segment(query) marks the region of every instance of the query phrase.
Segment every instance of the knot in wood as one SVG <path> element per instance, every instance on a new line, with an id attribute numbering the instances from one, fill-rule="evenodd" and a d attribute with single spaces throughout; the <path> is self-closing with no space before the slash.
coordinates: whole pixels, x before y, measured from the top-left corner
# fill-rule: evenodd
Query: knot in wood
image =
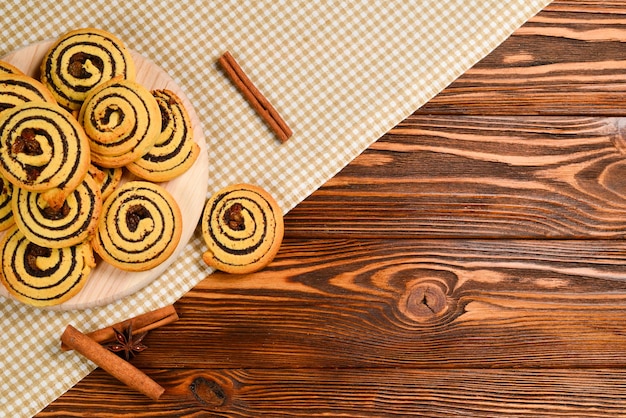
<path id="1" fill-rule="evenodd" d="M 405 314 L 411 318 L 420 322 L 427 321 L 444 313 L 448 307 L 447 298 L 445 293 L 439 285 L 432 283 L 419 283 L 409 288 L 402 300 L 402 309 Z"/>
<path id="2" fill-rule="evenodd" d="M 623 180 L 626 175 L 626 163 L 623 161 L 618 161 L 606 165 L 598 177 L 598 183 L 605 189 L 609 191 L 607 195 L 607 201 L 611 199 L 610 196 L 616 194 L 622 198 L 626 197 L 626 186 Z"/>
<path id="3" fill-rule="evenodd" d="M 219 384 L 213 380 L 209 380 L 203 377 L 196 377 L 190 385 L 189 388 L 196 400 L 202 404 L 213 408 L 223 406 L 226 401 L 226 392 Z"/>

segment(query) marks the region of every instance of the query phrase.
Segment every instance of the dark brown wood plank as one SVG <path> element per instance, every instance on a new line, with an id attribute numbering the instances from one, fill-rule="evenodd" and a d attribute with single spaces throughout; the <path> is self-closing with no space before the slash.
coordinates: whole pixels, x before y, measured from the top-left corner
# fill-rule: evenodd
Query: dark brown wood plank
<path id="1" fill-rule="evenodd" d="M 591 2 L 581 1 L 555 1 L 521 27 L 506 41 L 417 112 L 421 114 L 524 115 L 582 115 L 621 116 L 626 115 L 624 96 L 626 92 L 626 4 L 622 1 Z"/>
<path id="2" fill-rule="evenodd" d="M 204 280 L 176 304 L 181 320 L 165 328 L 153 331 L 145 341 L 150 348 L 149 354 L 136 358 L 141 368 L 332 368 L 395 367 L 399 368 L 514 367 L 626 367 L 626 334 L 623 330 L 626 316 L 626 241 L 586 241 L 406 240 L 331 240 L 287 241 L 273 264 L 264 271 L 249 275 L 236 276 L 217 273 Z"/>
<path id="3" fill-rule="evenodd" d="M 624 134 L 625 118 L 565 117 L 492 117 L 413 115 L 394 128 L 321 188 L 287 214 L 285 232 L 290 237 L 340 237 L 379 238 L 384 237 L 501 238 L 623 238 L 626 234 L 626 167 Z"/>
<path id="4" fill-rule="evenodd" d="M 95 411 L 88 416 L 101 417 L 124 414 L 135 417 L 161 416 L 268 417 L 286 416 L 297 417 L 344 416 L 355 417 L 384 416 L 500 417 L 615 417 L 623 413 L 626 395 L 623 389 L 626 385 L 626 373 L 622 370 L 534 370 L 520 369 L 498 370 L 431 370 L 378 368 L 374 369 L 287 369 L 280 370 L 254 369 L 229 369 L 184 371 L 176 370 L 152 370 L 153 377 L 165 386 L 166 392 L 156 403 L 119 385 L 99 369 L 42 412 L 41 417 L 83 416 L 85 410 Z M 107 394 L 109 403 L 102 405 L 102 395 Z"/>

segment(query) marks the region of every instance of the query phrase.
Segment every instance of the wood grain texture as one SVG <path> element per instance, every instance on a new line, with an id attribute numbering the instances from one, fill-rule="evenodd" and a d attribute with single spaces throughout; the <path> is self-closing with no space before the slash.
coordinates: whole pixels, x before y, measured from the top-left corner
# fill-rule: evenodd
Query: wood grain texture
<path id="1" fill-rule="evenodd" d="M 585 117 L 487 116 L 420 115 L 410 116 L 384 136 L 314 194 L 291 211 L 285 218 L 286 235 L 292 237 L 335 237 L 356 236 L 364 238 L 380 237 L 509 238 L 623 238 L 626 232 L 626 171 L 624 126 L 626 119 Z"/>
<path id="2" fill-rule="evenodd" d="M 600 369 L 578 370 L 536 370 L 520 369 L 498 370 L 401 370 L 384 368 L 364 369 L 287 369 L 277 370 L 259 369 L 153 370 L 154 378 L 169 384 L 159 403 L 150 406 L 148 415 L 143 401 L 133 392 L 119 388 L 104 372 L 97 370 L 72 390 L 81 396 L 81 406 L 62 397 L 40 417 L 69 416 L 83 416 L 84 411 L 98 411 L 88 416 L 106 417 L 123 413 L 128 416 L 229 417 L 330 417 L 413 416 L 470 417 L 552 417 L 561 416 L 587 418 L 620 416 L 626 396 L 616 389 L 626 386 L 626 375 L 623 371 Z M 102 406 L 102 394 L 107 394 L 111 402 Z"/>
<path id="3" fill-rule="evenodd" d="M 626 4 L 622 1 L 572 1 L 555 1 L 519 29 L 504 43 L 418 111 L 421 114 L 516 115 L 583 115 L 622 116 L 626 115 L 623 96 L 626 92 Z"/>
<path id="4" fill-rule="evenodd" d="M 151 334 L 146 342 L 152 349 L 150 356 L 140 356 L 135 360 L 141 368 L 184 366 L 198 368 L 346 368 L 379 367 L 411 368 L 492 367 L 604 367 L 608 365 L 625 365 L 626 334 L 621 328 L 626 319 L 626 243 L 610 240 L 599 245 L 593 241 L 405 240 L 287 241 L 272 267 L 255 274 L 239 277 L 218 273 L 198 285 L 176 305 L 181 319 L 169 328 L 183 344 L 172 345 L 170 341 Z"/>
<path id="5" fill-rule="evenodd" d="M 626 356 L 626 187 L 623 96 L 626 76 L 625 46 L 626 3 L 619 1 L 555 1 L 460 79 L 389 132 L 285 217 L 285 241 L 274 263 L 259 273 L 241 276 L 212 274 L 175 304 L 181 318 L 175 323 L 151 332 L 145 341 L 149 348 L 132 361 L 167 389 L 159 403 L 150 403 L 98 370 L 39 414 L 46 417 L 82 415 L 109 416 L 122 410 L 131 416 L 268 416 L 593 417 L 626 416 Z"/>

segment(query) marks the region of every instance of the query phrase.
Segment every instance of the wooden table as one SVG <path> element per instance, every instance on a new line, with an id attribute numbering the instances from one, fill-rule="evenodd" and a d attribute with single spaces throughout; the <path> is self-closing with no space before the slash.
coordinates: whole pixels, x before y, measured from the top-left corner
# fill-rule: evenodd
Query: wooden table
<path id="1" fill-rule="evenodd" d="M 448 88 L 373 144 L 370 148 L 286 216 L 286 238 L 276 261 L 260 273 L 237 277 L 217 273 L 203 281 L 175 305 L 182 319 L 150 333 L 145 341 L 149 347 L 132 362 L 164 386 L 167 392 L 155 404 L 98 369 L 44 410 L 40 416 L 129 414 L 133 416 L 407 416 L 571 416 L 590 417 L 626 415 L 626 117 L 626 3 L 622 1 L 556 1 Z"/>

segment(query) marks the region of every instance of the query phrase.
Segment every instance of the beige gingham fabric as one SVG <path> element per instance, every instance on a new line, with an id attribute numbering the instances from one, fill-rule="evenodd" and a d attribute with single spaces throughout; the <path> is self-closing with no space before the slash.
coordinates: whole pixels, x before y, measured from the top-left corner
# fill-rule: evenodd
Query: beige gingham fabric
<path id="1" fill-rule="evenodd" d="M 254 182 L 272 193 L 286 211 L 304 199 L 389 129 L 409 115 L 506 39 L 514 30 L 548 4 L 550 0 L 420 0 L 303 1 L 253 0 L 141 1 L 11 0 L 0 5 L 0 56 L 40 40 L 54 38 L 71 29 L 88 26 L 99 27 L 116 34 L 132 48 L 165 69 L 184 90 L 202 121 L 209 152 L 209 178 L 197 182 L 207 182 L 210 192 L 232 182 Z M 155 282 L 134 295 L 106 306 L 80 311 L 63 312 L 34 309 L 0 296 L 0 417 L 32 416 L 88 374 L 95 367 L 75 353 L 61 353 L 58 339 L 69 322 L 86 332 L 173 302 L 210 273 L 200 259 L 205 248 L 197 231 L 177 261 Z M 295 132 L 288 142 L 281 145 L 217 67 L 217 58 L 228 49 L 258 87 L 269 99 Z"/>

